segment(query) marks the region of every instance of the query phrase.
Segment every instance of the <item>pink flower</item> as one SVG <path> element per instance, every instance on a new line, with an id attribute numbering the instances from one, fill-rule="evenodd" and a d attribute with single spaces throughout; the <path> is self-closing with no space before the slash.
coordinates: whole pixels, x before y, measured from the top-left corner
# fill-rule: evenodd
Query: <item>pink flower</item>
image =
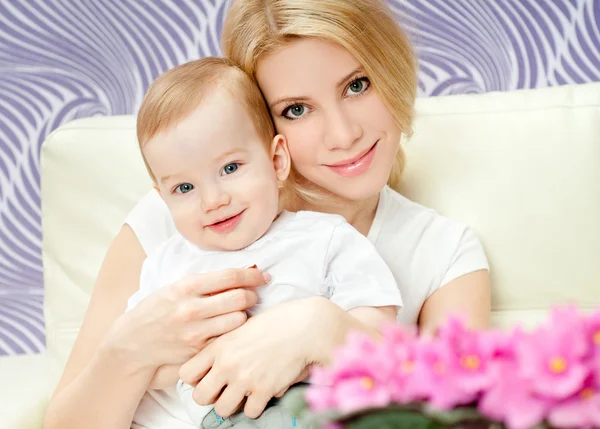
<path id="1" fill-rule="evenodd" d="M 331 374 L 331 369 L 315 366 L 311 367 L 311 375 L 310 380 L 311 384 L 307 390 L 305 398 L 313 411 L 319 413 L 334 409 L 336 405 L 334 397 L 334 392 L 332 387 Z"/>
<path id="2" fill-rule="evenodd" d="M 516 351 L 521 375 L 531 381 L 531 389 L 539 395 L 553 399 L 565 399 L 580 390 L 590 370 L 583 360 L 589 349 L 589 345 L 584 335 L 579 334 L 584 331 L 583 320 L 572 307 L 564 309 L 555 309 L 552 313 L 550 323 L 542 326 L 532 334 L 527 336 L 516 344 Z"/>
<path id="3" fill-rule="evenodd" d="M 430 389 L 427 385 L 423 384 L 417 367 L 418 363 L 418 344 L 416 340 L 402 345 L 396 345 L 391 352 L 391 356 L 395 363 L 395 368 L 390 380 L 391 391 L 393 401 L 397 403 L 404 404 L 419 401 L 426 398 Z"/>
<path id="4" fill-rule="evenodd" d="M 548 418 L 549 423 L 554 427 L 573 428 L 595 428 L 600 427 L 600 386 L 590 378 L 586 383 L 582 389 L 571 398 L 554 406 L 550 412 Z"/>
<path id="5" fill-rule="evenodd" d="M 586 339 L 590 345 L 590 350 L 589 357 L 591 360 L 592 370 L 595 371 L 597 379 L 600 379 L 600 311 L 597 311 L 585 320 L 585 325 Z"/>
<path id="6" fill-rule="evenodd" d="M 388 406 L 391 402 L 391 396 L 389 388 L 385 385 L 374 380 L 374 377 L 365 374 L 361 375 L 337 381 L 334 387 L 334 399 L 337 406 L 337 410 L 343 413 L 348 413 L 368 408 L 378 408 Z"/>
<path id="7" fill-rule="evenodd" d="M 384 407 L 391 403 L 391 392 L 392 388 L 390 384 L 391 376 L 394 370 L 394 361 L 390 357 L 384 344 L 378 344 L 365 334 L 349 334 L 346 344 L 335 352 L 333 368 L 315 372 L 315 380 L 332 385 L 329 389 L 314 385 L 310 387 L 307 393 L 307 399 L 314 410 L 323 411 L 329 409 L 334 409 L 346 413 L 372 407 Z"/>
<path id="8" fill-rule="evenodd" d="M 530 429 L 543 421 L 551 404 L 548 400 L 536 396 L 532 390 L 530 382 L 519 375 L 515 362 L 507 359 L 495 366 L 497 373 L 496 382 L 490 389 L 484 392 L 478 403 L 478 408 L 482 415 L 492 419 L 504 422 L 508 429 Z"/>
<path id="9" fill-rule="evenodd" d="M 429 390 L 424 386 L 422 382 L 414 376 L 417 363 L 417 346 L 418 338 L 416 328 L 412 327 L 400 326 L 395 324 L 381 330 L 385 340 L 382 344 L 382 352 L 393 365 L 391 377 L 389 381 L 389 385 L 393 403 L 406 404 L 424 399 Z"/>
<path id="10" fill-rule="evenodd" d="M 492 359 L 500 347 L 499 340 L 503 337 L 485 332 L 477 332 L 467 329 L 461 319 L 453 317 L 439 330 L 439 339 L 448 344 L 453 352 L 448 363 L 450 372 L 466 395 L 473 396 L 490 386 L 494 381 Z"/>
<path id="11" fill-rule="evenodd" d="M 421 386 L 421 393 L 433 407 L 443 410 L 450 409 L 457 405 L 470 403 L 475 399 L 476 395 L 466 391 L 460 386 L 459 379 L 452 373 L 451 368 L 455 358 L 454 353 L 450 347 L 449 344 L 436 338 L 421 338 L 416 345 L 416 361 L 414 371 L 411 376 L 413 378 L 412 382 Z"/>

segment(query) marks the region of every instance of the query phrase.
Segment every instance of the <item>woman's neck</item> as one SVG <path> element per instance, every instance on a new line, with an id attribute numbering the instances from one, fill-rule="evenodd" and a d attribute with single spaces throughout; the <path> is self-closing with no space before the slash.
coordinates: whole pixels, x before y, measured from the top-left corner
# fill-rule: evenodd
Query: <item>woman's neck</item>
<path id="1" fill-rule="evenodd" d="M 367 236 L 374 220 L 379 200 L 379 193 L 372 197 L 359 201 L 353 201 L 330 195 L 324 203 L 318 202 L 307 202 L 300 205 L 300 209 L 341 215 L 356 229 L 362 234 Z"/>

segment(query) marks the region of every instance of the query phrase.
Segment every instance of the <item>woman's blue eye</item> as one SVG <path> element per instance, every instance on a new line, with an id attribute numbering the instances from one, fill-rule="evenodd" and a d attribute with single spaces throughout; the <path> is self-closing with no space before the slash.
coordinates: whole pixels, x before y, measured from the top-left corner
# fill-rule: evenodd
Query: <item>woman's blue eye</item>
<path id="1" fill-rule="evenodd" d="M 370 81 L 367 77 L 363 77 L 355 80 L 351 82 L 348 88 L 346 95 L 357 95 L 362 93 L 368 89 L 370 85 Z"/>
<path id="2" fill-rule="evenodd" d="M 224 175 L 228 175 L 234 173 L 239 168 L 239 164 L 237 163 L 230 163 L 223 168 L 222 172 Z"/>
<path id="3" fill-rule="evenodd" d="M 303 116 L 307 110 L 305 106 L 301 104 L 295 104 L 288 107 L 282 112 L 283 116 L 284 116 L 289 119 L 297 119 Z"/>
<path id="4" fill-rule="evenodd" d="M 184 183 L 179 185 L 178 185 L 175 190 L 176 193 L 180 193 L 184 194 L 189 192 L 194 189 L 194 186 L 192 184 L 188 183 Z"/>

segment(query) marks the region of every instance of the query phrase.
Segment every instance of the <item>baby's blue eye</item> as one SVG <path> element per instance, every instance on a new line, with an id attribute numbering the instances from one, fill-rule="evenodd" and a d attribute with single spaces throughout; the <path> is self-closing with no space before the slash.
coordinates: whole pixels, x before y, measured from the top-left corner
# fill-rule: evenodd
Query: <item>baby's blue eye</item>
<path id="1" fill-rule="evenodd" d="M 224 175 L 228 175 L 234 173 L 239 168 L 239 164 L 237 163 L 230 163 L 223 168 L 222 172 Z"/>
<path id="2" fill-rule="evenodd" d="M 194 186 L 192 184 L 188 183 L 184 183 L 177 186 L 175 192 L 184 194 L 189 192 L 194 189 Z"/>

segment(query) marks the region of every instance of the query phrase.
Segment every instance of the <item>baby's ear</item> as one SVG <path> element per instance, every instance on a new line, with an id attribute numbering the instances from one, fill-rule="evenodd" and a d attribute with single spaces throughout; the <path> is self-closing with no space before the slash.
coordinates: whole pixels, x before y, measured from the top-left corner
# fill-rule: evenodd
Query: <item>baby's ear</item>
<path id="1" fill-rule="evenodd" d="M 286 180 L 289 175 L 291 165 L 291 161 L 286 138 L 283 135 L 279 134 L 274 137 L 271 146 L 271 154 L 275 171 L 276 172 L 277 180 L 282 184 Z"/>
<path id="2" fill-rule="evenodd" d="M 154 190 L 161 196 L 162 199 L 162 193 L 159 187 L 155 181 L 153 181 L 153 186 Z"/>

